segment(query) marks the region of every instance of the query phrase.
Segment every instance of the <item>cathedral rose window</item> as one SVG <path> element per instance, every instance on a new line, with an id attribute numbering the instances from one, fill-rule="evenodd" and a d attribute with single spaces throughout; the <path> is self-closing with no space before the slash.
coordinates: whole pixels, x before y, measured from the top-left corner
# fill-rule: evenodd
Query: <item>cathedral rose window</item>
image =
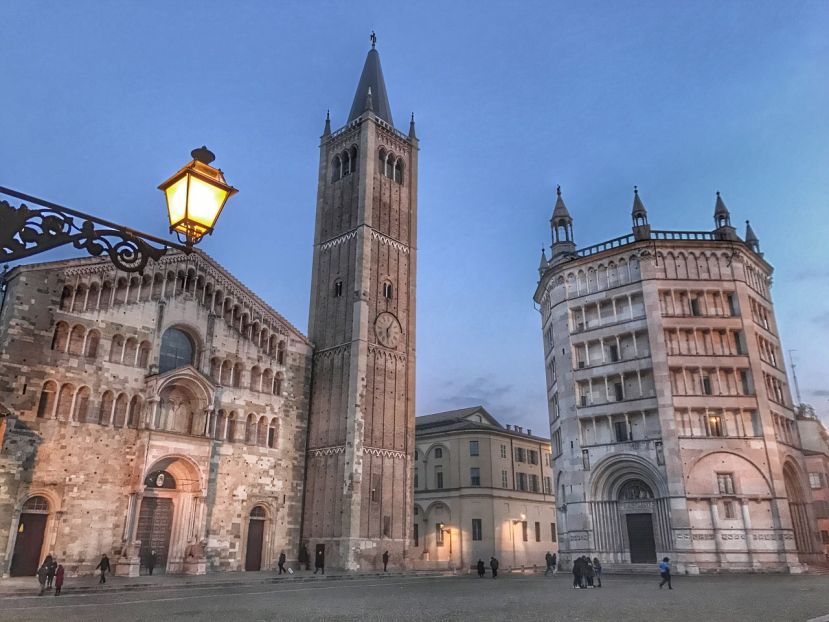
<path id="1" fill-rule="evenodd" d="M 184 331 L 174 328 L 170 328 L 163 334 L 160 353 L 159 370 L 161 373 L 185 366 L 193 364 L 194 354 L 194 346 L 192 340 Z"/>

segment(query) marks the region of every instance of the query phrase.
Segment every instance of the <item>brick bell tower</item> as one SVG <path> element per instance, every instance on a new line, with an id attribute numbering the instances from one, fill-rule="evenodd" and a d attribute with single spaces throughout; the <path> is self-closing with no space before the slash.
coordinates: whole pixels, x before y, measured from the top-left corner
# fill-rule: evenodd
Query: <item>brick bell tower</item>
<path id="1" fill-rule="evenodd" d="M 323 554 L 326 566 L 351 570 L 378 568 L 383 552 L 389 550 L 391 566 L 406 566 L 412 524 L 415 399 L 415 336 L 417 177 L 418 146 L 413 115 L 407 135 L 395 129 L 374 34 L 345 127 L 332 133 L 328 116 L 321 140 L 309 322 L 309 336 L 315 347 L 308 433 L 306 484 L 302 539 L 312 562 Z"/>

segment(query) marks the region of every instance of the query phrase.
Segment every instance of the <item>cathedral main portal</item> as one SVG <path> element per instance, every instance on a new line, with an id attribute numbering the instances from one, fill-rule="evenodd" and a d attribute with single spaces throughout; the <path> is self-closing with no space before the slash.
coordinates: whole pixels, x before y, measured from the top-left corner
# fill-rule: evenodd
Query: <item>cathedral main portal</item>
<path id="1" fill-rule="evenodd" d="M 141 562 L 145 567 L 150 555 L 154 553 L 155 557 L 155 567 L 162 572 L 166 569 L 168 556 L 173 515 L 173 500 L 166 498 L 144 497 L 142 501 L 136 535 L 137 539 L 141 541 L 140 554 Z"/>

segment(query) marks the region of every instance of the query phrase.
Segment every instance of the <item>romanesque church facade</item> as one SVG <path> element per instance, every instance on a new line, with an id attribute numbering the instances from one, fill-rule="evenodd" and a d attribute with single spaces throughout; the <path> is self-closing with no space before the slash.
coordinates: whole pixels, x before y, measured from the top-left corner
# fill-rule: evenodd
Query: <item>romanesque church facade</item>
<path id="1" fill-rule="evenodd" d="M 332 133 L 328 120 L 322 138 L 308 338 L 205 253 L 169 254 L 136 275 L 120 273 L 108 261 L 87 258 L 18 266 L 6 273 L 0 330 L 0 574 L 31 575 L 46 555 L 52 552 L 71 573 L 90 573 L 105 552 L 121 575 L 138 575 L 151 551 L 160 571 L 196 574 L 220 570 L 272 569 L 281 551 L 291 560 L 323 556 L 328 566 L 352 569 L 374 567 L 385 549 L 400 565 L 406 562 L 412 507 L 411 465 L 414 448 L 414 326 L 417 145 L 412 121 L 408 135 L 394 129 L 377 51 L 371 47 L 346 126 Z"/>

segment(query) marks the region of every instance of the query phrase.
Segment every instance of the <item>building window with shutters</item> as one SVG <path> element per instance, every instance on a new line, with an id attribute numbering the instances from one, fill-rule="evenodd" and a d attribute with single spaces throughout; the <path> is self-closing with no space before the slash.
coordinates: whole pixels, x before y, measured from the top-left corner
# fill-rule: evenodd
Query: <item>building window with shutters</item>
<path id="1" fill-rule="evenodd" d="M 550 523 L 551 533 L 551 542 L 556 542 L 557 540 L 556 524 L 554 523 Z"/>
<path id="2" fill-rule="evenodd" d="M 470 470 L 470 485 L 476 487 L 481 486 L 480 475 L 480 468 L 476 467 L 472 467 Z"/>
<path id="3" fill-rule="evenodd" d="M 540 522 L 535 522 L 534 526 L 535 528 L 535 541 L 540 543 L 541 539 L 541 531 Z"/>
<path id="4" fill-rule="evenodd" d="M 519 472 L 517 475 L 517 489 L 521 491 L 527 491 L 528 489 L 527 478 L 527 474 Z"/>
<path id="5" fill-rule="evenodd" d="M 472 541 L 482 541 L 482 519 L 474 518 L 472 521 Z"/>

